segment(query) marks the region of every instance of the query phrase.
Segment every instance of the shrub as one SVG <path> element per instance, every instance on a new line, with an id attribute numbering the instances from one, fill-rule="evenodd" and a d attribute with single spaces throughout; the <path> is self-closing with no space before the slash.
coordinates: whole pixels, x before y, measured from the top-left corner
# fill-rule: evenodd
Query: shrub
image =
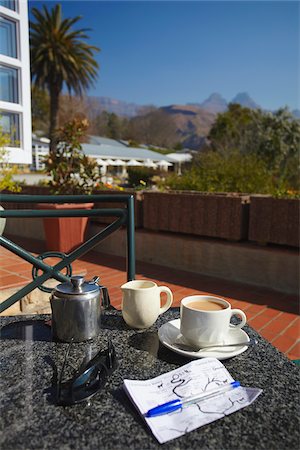
<path id="1" fill-rule="evenodd" d="M 204 191 L 211 192 L 228 192 L 269 193 L 274 190 L 274 175 L 268 170 L 267 165 L 263 160 L 252 154 L 244 155 L 234 150 L 229 152 L 225 155 L 214 151 L 208 151 L 200 155 L 194 162 L 190 170 L 186 171 L 182 176 L 172 175 L 167 178 L 165 184 L 171 189 Z"/>
<path id="2" fill-rule="evenodd" d="M 49 154 L 45 162 L 45 169 L 47 174 L 53 178 L 48 182 L 52 194 L 91 194 L 93 190 L 100 187 L 99 174 L 97 163 L 89 158 L 83 153 L 80 141 L 85 134 L 88 128 L 88 120 L 73 119 L 58 130 L 59 142 L 55 151 Z"/>
<path id="3" fill-rule="evenodd" d="M 155 172 L 153 169 L 145 167 L 132 167 L 127 169 L 128 175 L 128 183 L 130 187 L 144 187 L 149 184 L 152 177 L 154 176 Z"/>

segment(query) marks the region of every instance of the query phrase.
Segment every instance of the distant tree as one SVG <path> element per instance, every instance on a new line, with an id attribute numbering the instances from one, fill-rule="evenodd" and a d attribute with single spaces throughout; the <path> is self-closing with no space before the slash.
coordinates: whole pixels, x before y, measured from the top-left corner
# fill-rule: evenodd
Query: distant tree
<path id="1" fill-rule="evenodd" d="M 105 137 L 113 139 L 121 139 L 125 138 L 126 134 L 128 119 L 124 117 L 121 117 L 114 113 L 110 113 L 104 110 L 102 113 L 96 116 L 92 123 L 92 134 L 94 134 Z"/>
<path id="2" fill-rule="evenodd" d="M 74 119 L 83 120 L 89 118 L 89 106 L 85 96 L 80 96 L 61 95 L 61 100 L 59 109 L 58 113 L 57 122 L 59 127 L 63 127 L 66 123 Z"/>
<path id="3" fill-rule="evenodd" d="M 108 137 L 114 139 L 120 139 L 122 136 L 122 120 L 114 113 L 110 113 L 112 114 L 109 114 L 107 126 L 108 128 Z"/>
<path id="4" fill-rule="evenodd" d="M 249 142 L 249 127 L 253 121 L 253 112 L 250 108 L 245 108 L 238 104 L 229 104 L 228 109 L 226 112 L 218 114 L 217 118 L 208 135 L 208 138 L 210 142 L 210 148 L 220 152 L 226 152 L 230 149 L 237 148 L 244 152 Z"/>
<path id="5" fill-rule="evenodd" d="M 300 122 L 294 118 L 290 112 L 284 108 L 272 113 L 259 110 L 252 110 L 244 108 L 239 105 L 231 104 L 227 112 L 218 115 L 217 119 L 210 132 L 208 137 L 211 143 L 210 148 L 218 152 L 225 154 L 233 150 L 237 150 L 243 155 L 252 154 L 264 161 L 276 180 L 278 186 L 282 184 L 287 185 L 295 189 L 299 189 L 299 160 L 300 138 Z"/>
<path id="6" fill-rule="evenodd" d="M 92 125 L 92 134 L 99 135 L 99 136 L 108 137 L 108 128 L 109 114 L 107 111 L 103 111 L 94 118 Z"/>
<path id="7" fill-rule="evenodd" d="M 127 138 L 142 143 L 162 147 L 173 147 L 178 141 L 178 137 L 176 134 L 177 129 L 172 117 L 163 111 L 158 109 L 149 112 L 145 115 L 135 117 L 130 120 L 128 126 Z"/>
<path id="8" fill-rule="evenodd" d="M 89 45 L 84 40 L 88 38 L 85 29 L 74 30 L 73 27 L 80 19 L 80 17 L 62 19 L 61 5 L 57 4 L 50 12 L 45 5 L 41 11 L 35 8 L 32 11 L 35 21 L 30 23 L 30 39 L 31 65 L 33 80 L 35 85 L 48 90 L 50 98 L 50 123 L 49 128 L 50 148 L 50 152 L 55 152 L 57 144 L 56 132 L 60 95 L 65 85 L 70 94 L 73 90 L 77 95 L 81 95 L 93 82 L 97 75 L 98 65 L 94 58 L 94 53 L 100 50 L 97 47 Z"/>
<path id="9" fill-rule="evenodd" d="M 248 135 L 252 137 L 252 145 L 251 152 L 255 153 L 266 160 L 270 168 L 284 170 L 287 164 L 290 159 L 299 156 L 300 144 L 300 121 L 295 119 L 292 115 L 285 107 L 273 113 L 264 113 L 260 111 L 253 111 L 253 121 L 250 127 L 251 133 Z"/>
<path id="10" fill-rule="evenodd" d="M 226 112 L 219 115 L 208 136 L 210 143 L 207 149 L 196 156 L 193 160 L 191 168 L 184 172 L 182 177 L 172 176 L 167 180 L 167 185 L 174 189 L 191 189 L 214 192 L 235 192 L 264 193 L 278 195 L 296 195 L 299 190 L 299 160 L 300 138 L 300 122 L 294 119 L 286 109 L 281 109 L 274 113 L 269 113 L 258 110 L 253 110 L 232 104 Z"/>
<path id="11" fill-rule="evenodd" d="M 181 142 L 177 142 L 174 146 L 173 149 L 176 151 L 182 150 L 183 148 L 183 144 Z"/>
<path id="12" fill-rule="evenodd" d="M 298 154 L 300 146 L 300 122 L 294 118 L 290 112 L 286 109 L 280 109 L 274 113 L 248 109 L 236 104 L 231 104 L 226 112 L 218 115 L 217 119 L 212 127 L 208 136 L 210 143 L 210 148 L 219 152 L 227 152 L 233 149 L 237 149 L 243 154 L 251 153 L 257 155 L 265 160 L 271 169 L 275 168 L 283 170 L 288 160 Z"/>
<path id="13" fill-rule="evenodd" d="M 31 103 L 32 117 L 32 125 L 33 131 L 41 131 L 47 137 L 49 130 L 49 108 L 50 104 L 48 92 L 43 89 L 41 89 L 36 86 L 32 86 L 31 93 L 32 105 Z"/>

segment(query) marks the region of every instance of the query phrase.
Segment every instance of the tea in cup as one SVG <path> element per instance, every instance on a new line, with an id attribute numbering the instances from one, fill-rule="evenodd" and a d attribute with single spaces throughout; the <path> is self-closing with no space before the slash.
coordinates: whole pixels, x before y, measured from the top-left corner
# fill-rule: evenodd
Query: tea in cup
<path id="1" fill-rule="evenodd" d="M 166 286 L 158 286 L 155 282 L 146 280 L 135 280 L 128 282 L 121 286 L 122 292 L 122 314 L 125 321 L 130 327 L 140 329 L 145 329 L 154 324 L 160 314 L 164 313 L 170 308 L 173 301 L 173 295 L 170 289 Z M 165 304 L 161 307 L 161 293 L 167 293 L 167 298 Z"/>
<path id="2" fill-rule="evenodd" d="M 225 344 L 229 331 L 242 328 L 246 323 L 246 316 L 244 312 L 239 309 L 232 309 L 230 303 L 224 299 L 218 297 L 203 295 L 193 295 L 182 299 L 180 309 L 180 332 L 187 342 L 196 347 L 203 347 L 216 344 Z M 241 322 L 236 325 L 231 324 L 230 322 L 233 315 L 237 315 L 241 317 Z"/>

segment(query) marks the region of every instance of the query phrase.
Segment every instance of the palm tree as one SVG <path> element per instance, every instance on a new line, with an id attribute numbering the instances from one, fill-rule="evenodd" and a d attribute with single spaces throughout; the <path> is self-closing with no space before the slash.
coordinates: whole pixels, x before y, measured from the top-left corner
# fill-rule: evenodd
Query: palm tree
<path id="1" fill-rule="evenodd" d="M 49 92 L 50 98 L 50 122 L 49 126 L 50 152 L 55 152 L 57 143 L 56 138 L 57 119 L 59 107 L 59 99 L 63 88 L 66 87 L 69 93 L 73 92 L 79 96 L 91 85 L 97 76 L 98 63 L 94 60 L 94 52 L 101 51 L 98 48 L 87 44 L 84 40 L 89 38 L 86 34 L 87 29 L 81 29 L 75 30 L 71 27 L 79 21 L 81 17 L 68 18 L 64 19 L 62 17 L 60 3 L 49 12 L 45 5 L 41 11 L 33 7 L 32 12 L 36 22 L 30 22 L 30 45 L 32 78 L 35 85 L 42 88 L 46 88 Z"/>

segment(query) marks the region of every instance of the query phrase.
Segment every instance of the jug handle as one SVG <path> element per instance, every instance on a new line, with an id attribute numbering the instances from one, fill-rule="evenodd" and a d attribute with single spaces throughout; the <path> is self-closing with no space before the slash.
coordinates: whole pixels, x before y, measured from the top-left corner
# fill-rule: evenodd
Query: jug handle
<path id="1" fill-rule="evenodd" d="M 161 307 L 160 308 L 159 314 L 161 314 L 165 312 L 171 307 L 173 300 L 173 295 L 171 290 L 166 286 L 159 286 L 158 288 L 160 292 L 160 293 L 165 292 L 167 295 L 167 299 L 165 304 Z"/>

